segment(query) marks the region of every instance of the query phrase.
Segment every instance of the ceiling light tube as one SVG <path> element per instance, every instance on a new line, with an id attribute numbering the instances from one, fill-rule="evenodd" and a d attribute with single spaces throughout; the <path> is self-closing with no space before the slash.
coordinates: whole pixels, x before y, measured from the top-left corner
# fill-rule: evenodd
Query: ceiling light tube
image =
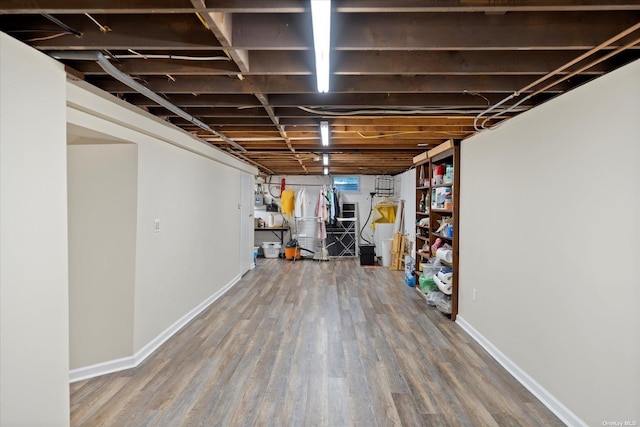
<path id="1" fill-rule="evenodd" d="M 324 167 L 323 173 L 325 174 L 323 175 L 328 175 L 329 173 L 329 169 L 328 167 Z"/>
<path id="2" fill-rule="evenodd" d="M 324 166 L 328 166 L 329 164 L 329 155 L 327 154 L 323 154 L 323 164 Z"/>
<path id="3" fill-rule="evenodd" d="M 321 121 L 320 124 L 320 131 L 322 143 L 323 146 L 328 146 L 329 144 L 329 126 L 328 121 Z"/>
<path id="4" fill-rule="evenodd" d="M 329 91 L 330 59 L 330 46 L 331 6 L 331 0 L 310 0 L 311 6 L 314 46 L 316 67 L 317 89 L 319 93 L 325 93 Z"/>

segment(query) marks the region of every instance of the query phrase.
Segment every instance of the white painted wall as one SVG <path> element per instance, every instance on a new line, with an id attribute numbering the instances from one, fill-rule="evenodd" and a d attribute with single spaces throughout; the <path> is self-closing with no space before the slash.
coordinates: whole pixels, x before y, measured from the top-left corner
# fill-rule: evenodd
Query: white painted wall
<path id="1" fill-rule="evenodd" d="M 75 369 L 133 355 L 134 299 L 136 255 L 137 187 L 137 144 L 106 144 L 80 137 L 68 149 L 69 280 L 70 368 Z"/>
<path id="2" fill-rule="evenodd" d="M 416 172 L 415 168 L 412 168 L 407 171 L 396 176 L 396 188 L 399 189 L 399 198 L 405 200 L 405 221 L 403 231 L 406 234 L 408 239 L 415 244 L 415 225 L 416 205 L 415 201 L 416 187 L 415 189 Z"/>
<path id="3" fill-rule="evenodd" d="M 207 159 L 170 145 L 147 143 L 139 143 L 138 222 L 137 236 L 134 347 L 139 350 L 187 312 L 241 275 L 240 248 L 240 171 L 219 165 Z M 161 221 L 160 232 L 154 234 L 153 227 L 155 218 Z"/>
<path id="4" fill-rule="evenodd" d="M 138 148 L 138 164 L 134 311 L 133 350 L 137 362 L 163 341 L 205 303 L 235 282 L 243 273 L 240 258 L 240 175 L 245 174 L 256 175 L 258 170 L 194 138 L 189 134 L 164 122 L 85 83 L 69 81 L 67 87 L 69 125 L 75 134 L 95 134 L 136 144 Z M 156 233 L 153 228 L 155 219 L 160 220 L 160 231 Z"/>
<path id="5" fill-rule="evenodd" d="M 309 200 L 308 208 L 309 216 L 314 216 L 314 212 L 318 195 L 321 189 L 321 185 L 331 186 L 332 180 L 330 176 L 310 176 L 294 175 L 292 176 L 273 176 L 271 180 L 272 193 L 276 196 L 280 194 L 280 187 L 281 179 L 285 177 L 286 183 L 286 187 L 293 189 L 297 193 L 301 186 L 300 184 L 305 185 Z M 373 243 L 371 224 L 371 219 L 365 225 L 371 206 L 371 198 L 369 193 L 374 191 L 375 183 L 375 176 L 360 175 L 360 192 L 342 192 L 342 203 L 358 203 L 359 219 L 359 225 L 360 229 L 364 228 L 362 232 L 361 241 L 363 237 Z M 264 241 L 276 241 L 277 239 L 265 232 L 256 232 L 255 239 L 257 245 Z M 255 218 L 268 218 L 268 213 L 263 209 L 255 209 Z M 374 197 L 374 206 L 382 198 Z M 272 200 L 270 196 L 266 196 L 266 204 Z M 266 191 L 268 186 L 264 183 L 263 190 Z M 281 205 L 280 200 L 276 199 L 276 204 Z M 296 184 L 290 186 L 288 183 Z"/>
<path id="6" fill-rule="evenodd" d="M 565 407 L 572 422 L 584 421 L 588 425 L 602 425 L 603 421 L 640 420 L 640 157 L 640 62 L 636 62 L 574 90 L 506 123 L 501 127 L 462 142 L 461 157 L 460 262 L 460 317 L 470 325 Z M 472 299 L 472 290 L 477 288 L 477 302 Z"/>
<path id="7" fill-rule="evenodd" d="M 66 172 L 65 83 L 65 74 L 62 65 L 0 32 L 0 295 L 0 426 L 69 426 L 68 347 L 68 304 Z"/>
<path id="8" fill-rule="evenodd" d="M 241 272 L 245 272 L 253 268 L 254 256 L 254 243 L 253 239 L 254 231 L 254 190 L 253 188 L 254 176 L 247 173 L 242 173 L 240 180 L 240 201 L 241 199 L 240 212 L 241 221 L 240 226 L 240 252 L 239 256 L 241 261 Z"/>

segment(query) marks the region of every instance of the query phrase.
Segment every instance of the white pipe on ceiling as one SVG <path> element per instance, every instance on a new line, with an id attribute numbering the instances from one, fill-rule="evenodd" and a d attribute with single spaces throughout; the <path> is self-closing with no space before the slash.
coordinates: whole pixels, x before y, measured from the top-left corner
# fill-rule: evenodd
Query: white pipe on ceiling
<path id="1" fill-rule="evenodd" d="M 58 60 L 64 59 L 69 60 L 92 60 L 98 63 L 104 71 L 119 81 L 184 119 L 194 124 L 202 129 L 212 133 L 238 150 L 242 152 L 248 152 L 245 148 L 226 136 L 214 130 L 204 123 L 149 89 L 115 67 L 101 52 L 93 51 L 85 52 L 63 51 L 49 52 L 49 55 Z"/>

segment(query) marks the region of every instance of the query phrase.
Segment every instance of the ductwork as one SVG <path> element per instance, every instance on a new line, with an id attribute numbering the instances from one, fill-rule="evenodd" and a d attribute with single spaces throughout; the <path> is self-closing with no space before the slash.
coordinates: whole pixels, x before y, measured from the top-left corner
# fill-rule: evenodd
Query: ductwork
<path id="1" fill-rule="evenodd" d="M 213 134 L 229 144 L 236 149 L 242 152 L 248 152 L 245 148 L 226 136 L 212 129 L 206 124 L 149 89 L 115 67 L 101 52 L 93 51 L 84 52 L 68 51 L 55 51 L 48 54 L 57 60 L 95 61 L 100 65 L 102 69 L 114 78 L 160 105 L 174 113 L 180 117 Z"/>

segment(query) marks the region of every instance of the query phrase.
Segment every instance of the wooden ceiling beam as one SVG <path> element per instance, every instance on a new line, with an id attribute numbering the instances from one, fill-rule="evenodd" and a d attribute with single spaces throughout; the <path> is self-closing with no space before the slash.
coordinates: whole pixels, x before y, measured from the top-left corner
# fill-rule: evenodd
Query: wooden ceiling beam
<path id="1" fill-rule="evenodd" d="M 391 3 L 384 0 L 343 0 L 335 7 L 338 12 L 347 13 L 382 12 L 386 13 L 449 12 L 487 12 L 492 13 L 522 11 L 550 11 L 554 12 L 569 11 L 632 10 L 640 10 L 640 0 L 534 0 L 507 2 L 497 2 L 493 0 L 462 0 L 455 2 L 448 0 L 431 0 L 427 3 L 423 0 L 395 0 Z"/>
<path id="2" fill-rule="evenodd" d="M 69 14 L 88 13 L 103 14 L 107 13 L 116 14 L 164 14 L 191 13 L 195 12 L 195 7 L 188 7 L 184 0 L 110 0 L 97 6 L 85 0 L 38 0 L 36 5 L 31 2 L 26 2 L 22 0 L 3 0 L 1 14 L 38 14 L 43 13 L 54 14 Z M 208 12 L 243 13 L 302 13 L 309 9 L 305 4 L 297 0 L 278 0 L 278 2 L 266 2 L 262 0 L 218 0 L 209 2 L 209 6 L 202 8 Z"/>
<path id="3" fill-rule="evenodd" d="M 460 117 L 432 117 L 434 116 L 422 117 L 417 116 L 411 117 L 402 117 L 398 116 L 386 118 L 382 117 L 378 118 L 363 117 L 365 118 L 353 117 L 338 117 L 330 120 L 330 124 L 332 132 L 351 132 L 359 130 L 370 131 L 387 131 L 391 132 L 395 130 L 401 131 L 412 130 L 429 130 L 429 127 L 434 126 L 442 127 L 449 126 L 468 126 L 473 124 L 474 116 Z M 409 125 L 410 129 L 406 128 Z"/>
<path id="4" fill-rule="evenodd" d="M 502 15 L 489 15 L 482 13 L 432 14 L 342 14 L 336 18 L 336 39 L 340 41 L 339 45 L 335 46 L 335 50 L 386 50 L 409 49 L 442 50 L 515 50 L 526 49 L 530 50 L 589 49 L 616 34 L 630 27 L 640 21 L 640 12 L 617 12 L 596 13 L 584 12 L 535 12 L 525 13 L 515 12 Z M 619 41 L 616 46 L 623 45 Z"/>
<path id="5" fill-rule="evenodd" d="M 406 159 L 407 154 L 406 152 L 398 153 L 389 152 L 388 150 L 374 150 L 360 151 L 353 153 L 347 153 L 340 151 L 333 151 L 329 150 L 321 151 L 313 150 L 315 151 L 299 151 L 298 153 L 304 158 L 318 158 L 322 154 L 329 154 L 333 158 L 347 160 L 354 157 L 361 158 L 374 158 L 377 156 L 385 156 L 385 158 L 396 159 Z M 255 150 L 250 153 L 250 156 L 262 158 L 277 158 L 278 156 L 282 156 L 286 158 L 291 156 L 290 151 L 278 150 Z"/>
<path id="6" fill-rule="evenodd" d="M 329 120 L 332 132 L 349 132 L 362 131 L 366 125 L 368 132 L 385 132 L 416 130 L 424 130 L 432 126 L 447 127 L 473 126 L 473 116 L 465 118 L 455 117 L 440 117 L 413 115 L 403 116 L 399 114 L 394 116 L 377 116 L 373 114 L 354 116 L 323 118 L 296 108 L 278 108 L 274 113 L 282 120 L 287 119 L 300 119 L 296 124 L 298 125 L 308 123 L 306 132 L 313 130 L 316 135 L 318 122 L 321 118 Z M 270 117 L 263 107 L 242 108 L 234 107 L 202 106 L 204 107 L 184 107 L 184 111 L 205 121 L 211 118 L 263 118 Z M 146 109 L 152 114 L 163 117 L 178 117 L 176 114 L 160 106 L 151 106 Z M 300 129 L 288 129 L 294 132 L 300 132 Z M 410 126 L 415 129 L 406 129 L 406 126 Z"/>
<path id="7" fill-rule="evenodd" d="M 640 11 L 603 11 L 598 13 L 588 12 L 514 12 L 502 15 L 478 13 L 368 13 L 334 14 L 332 24 L 334 31 L 334 50 L 376 51 L 385 50 L 531 50 L 588 49 L 640 21 Z M 312 42 L 308 14 L 273 15 L 269 14 L 242 14 L 236 18 L 234 28 L 234 47 L 241 49 L 258 50 L 281 49 L 310 49 Z"/>
<path id="8" fill-rule="evenodd" d="M 335 52 L 333 58 L 335 75 L 352 75 L 361 76 L 390 74 L 399 75 L 437 75 L 441 74 L 458 75 L 542 75 L 579 56 L 583 52 L 573 51 L 511 51 L 507 53 L 492 51 L 367 51 Z M 114 62 L 115 66 L 125 73 L 133 75 L 170 75 L 174 76 L 191 75 L 218 75 L 235 76 L 241 72 L 233 61 L 211 60 L 213 61 L 168 59 L 140 59 L 123 59 L 120 63 Z M 250 67 L 243 75 L 280 75 L 305 76 L 313 74 L 313 60 L 306 51 L 249 51 L 248 55 Z M 602 74 L 624 61 L 634 59 L 634 55 L 628 53 L 596 65 L 582 74 Z M 86 75 L 106 75 L 105 71 L 96 63 L 88 61 L 67 61 L 68 65 Z M 197 56 L 187 52 L 185 56 Z M 559 74 L 568 74 L 567 70 Z"/>
<path id="9" fill-rule="evenodd" d="M 109 27 L 111 31 L 104 33 L 85 15 L 70 15 L 59 18 L 63 23 L 82 33 L 80 37 L 69 35 L 30 43 L 34 48 L 42 50 L 123 50 L 132 49 L 136 51 L 175 50 L 217 51 L 222 54 L 222 47 L 215 37 L 199 20 L 195 13 L 187 14 L 116 15 L 102 15 L 97 17 L 101 25 Z M 23 15 L 16 16 L 0 15 L 0 22 L 4 31 L 11 34 L 12 30 L 44 30 L 53 32 L 61 31 L 60 27 L 42 17 Z M 20 37 L 29 38 L 28 33 L 19 33 L 25 35 Z M 42 32 L 35 31 L 34 35 L 42 35 Z"/>
<path id="10" fill-rule="evenodd" d="M 478 13 L 367 13 L 334 14 L 335 39 L 334 50 L 362 51 L 404 50 L 578 50 L 590 48 L 640 21 L 640 10 L 627 11 L 575 12 L 513 12 L 502 15 Z M 83 33 L 81 37 L 67 36 L 32 42 L 32 46 L 44 50 L 72 49 L 77 50 L 125 50 L 130 48 L 136 50 L 222 50 L 310 50 L 313 44 L 309 14 L 234 14 L 229 39 L 233 42 L 228 46 L 222 45 L 198 19 L 195 13 L 180 14 L 100 15 L 100 23 L 111 28 L 110 32 L 104 33 L 84 15 L 69 15 L 62 18 L 65 24 Z M 32 15 L 0 16 L 3 30 L 9 33 L 13 30 L 60 30 L 54 24 L 42 18 L 36 26 Z"/>
<path id="11" fill-rule="evenodd" d="M 391 3 L 385 0 L 343 0 L 335 6 L 335 12 L 346 13 L 405 13 L 428 12 L 436 13 L 443 12 L 484 12 L 495 13 L 515 11 L 551 11 L 555 12 L 568 11 L 633 10 L 640 10 L 640 0 L 527 0 L 527 2 L 497 2 L 493 0 L 462 0 L 454 3 L 449 0 L 396 0 Z M 94 5 L 82 0 L 40 0 L 35 4 L 21 0 L 3 0 L 2 14 L 32 14 L 49 13 L 62 14 L 93 13 L 144 14 L 153 13 L 164 14 L 187 13 L 192 12 L 195 8 L 186 6 L 183 0 L 111 0 L 106 4 Z M 205 10 L 215 12 L 240 13 L 307 13 L 309 9 L 307 4 L 299 0 L 280 0 L 276 2 L 266 2 L 262 0 L 211 0 Z"/>
<path id="12" fill-rule="evenodd" d="M 334 53 L 333 60 L 335 64 L 335 75 L 376 75 L 380 74 L 409 75 L 437 75 L 441 74 L 452 75 L 524 75 L 545 74 L 581 55 L 583 51 L 526 51 L 497 51 L 339 51 Z M 602 74 L 611 68 L 605 63 L 601 63 L 589 70 L 589 74 Z"/>
<path id="13" fill-rule="evenodd" d="M 484 93 L 480 95 L 468 92 L 461 93 L 334 93 L 329 96 L 314 93 L 302 94 L 273 94 L 269 96 L 270 105 L 277 107 L 286 107 L 305 106 L 314 108 L 318 111 L 328 110 L 335 111 L 366 110 L 372 107 L 393 109 L 397 106 L 424 108 L 435 107 L 443 108 L 452 107 L 486 107 L 500 101 L 504 98 L 504 94 Z M 542 94 L 535 97 L 545 100 L 552 95 Z M 531 106 L 532 102 L 526 102 L 524 106 Z"/>
<path id="14" fill-rule="evenodd" d="M 280 138 L 280 134 L 273 125 L 265 126 L 259 126 L 247 127 L 232 125 L 227 125 L 223 126 L 210 126 L 215 130 L 225 134 L 227 136 L 232 139 L 240 138 L 268 138 L 275 139 Z"/>
<path id="15" fill-rule="evenodd" d="M 488 76 L 370 76 L 365 79 L 354 76 L 341 76 L 333 79 L 331 94 L 342 93 L 460 93 L 468 92 L 481 93 L 511 93 L 536 80 L 536 76 L 503 76 L 499 79 Z M 183 76 L 172 79 L 150 76 L 143 80 L 150 89 L 157 93 L 240 94 L 269 93 L 291 94 L 315 92 L 315 80 L 310 76 L 247 76 L 242 80 L 216 76 Z M 134 90 L 111 77 L 90 77 L 88 81 L 111 93 L 129 93 Z M 559 93 L 569 88 L 568 84 L 563 82 L 548 91 L 552 93 Z"/>
<path id="16" fill-rule="evenodd" d="M 222 126 L 221 132 L 224 132 L 224 126 L 228 125 L 235 126 L 237 125 L 249 128 L 256 126 L 273 126 L 274 130 L 276 127 L 268 116 L 263 117 L 246 117 L 242 118 L 238 117 L 237 118 L 221 117 L 217 118 L 215 117 L 205 118 L 201 119 L 208 125 L 213 128 L 217 126 Z M 172 124 L 188 129 L 194 127 L 194 125 L 186 120 L 178 117 L 172 118 L 169 119 Z"/>
<path id="17" fill-rule="evenodd" d="M 112 62 L 119 70 L 127 74 L 136 76 L 153 75 L 157 75 L 164 76 L 169 75 L 173 76 L 188 75 L 217 75 L 234 76 L 241 73 L 235 63 L 230 60 L 219 60 L 203 61 L 199 60 L 157 59 L 141 59 L 124 59 L 119 63 L 113 60 Z M 108 75 L 96 62 L 90 61 L 67 61 L 68 65 L 86 75 Z M 224 53 L 220 52 L 216 57 L 225 57 Z M 195 57 L 198 55 L 189 55 Z"/>
<path id="18" fill-rule="evenodd" d="M 226 107 L 213 107 L 186 107 L 182 109 L 194 117 L 205 118 L 269 118 L 269 116 L 262 107 L 248 108 Z M 148 110 L 152 114 L 164 117 L 178 117 L 176 114 L 163 107 L 158 106 L 156 107 L 149 107 Z"/>
<path id="19" fill-rule="evenodd" d="M 350 132 L 362 130 L 379 131 L 391 131 L 420 130 L 427 129 L 431 126 L 467 126 L 473 123 L 474 115 L 439 116 L 429 115 L 422 116 L 417 115 L 373 116 L 352 116 L 332 117 L 328 118 L 329 124 L 332 132 Z M 305 132 L 304 127 L 299 127 L 293 130 Z M 407 126 L 412 127 L 407 130 Z"/>
<path id="20" fill-rule="evenodd" d="M 185 108 L 190 107 L 204 107 L 208 106 L 213 107 L 257 107 L 261 108 L 262 106 L 253 95 L 249 94 L 170 94 L 164 96 L 168 101 L 174 104 Z M 148 107 L 157 106 L 156 103 L 143 95 L 136 93 L 128 93 L 123 95 L 124 99 L 132 104 L 142 107 Z"/>
<path id="21" fill-rule="evenodd" d="M 338 146 L 331 148 L 334 150 L 393 150 L 421 150 L 421 144 L 420 147 L 416 141 L 410 144 L 373 144 L 367 141 L 363 142 L 342 143 Z M 312 150 L 320 152 L 324 149 L 319 143 L 315 145 L 309 144 L 301 144 L 297 142 L 294 145 L 298 151 Z M 449 137 L 445 137 L 439 138 L 424 139 L 424 143 L 431 144 L 438 144 L 446 141 Z M 268 146 L 266 145 L 256 145 L 255 148 L 260 148 L 264 149 Z"/>
<path id="22" fill-rule="evenodd" d="M 247 71 L 249 67 L 248 52 L 243 49 L 230 49 L 233 45 L 233 14 L 226 12 L 210 12 L 206 10 L 205 0 L 191 0 L 192 5 L 196 8 L 199 19 L 203 20 L 206 25 L 211 31 L 229 56 L 243 73 Z"/>
<path id="23" fill-rule="evenodd" d="M 137 59 L 123 59 L 120 64 L 113 62 L 120 70 L 128 74 L 137 75 L 171 75 L 175 76 L 186 75 L 238 75 L 241 71 L 233 61 L 215 61 L 168 59 L 145 59 L 141 57 Z M 309 63 L 308 57 L 310 52 L 292 51 L 249 51 L 248 56 L 249 70 L 242 71 L 243 75 L 311 75 L 313 67 L 313 57 Z M 105 71 L 95 63 L 89 62 L 68 61 L 69 65 L 87 75 L 106 75 Z M 182 56 L 212 56 L 206 53 L 185 52 Z M 219 56 L 225 56 L 221 51 Z"/>
<path id="24" fill-rule="evenodd" d="M 270 105 L 277 108 L 287 107 L 296 108 L 300 106 L 315 108 L 319 111 L 329 110 L 334 111 L 343 111 L 364 110 L 376 107 L 388 108 L 392 109 L 396 106 L 403 106 L 407 108 L 432 107 L 486 107 L 490 104 L 495 104 L 504 98 L 504 94 L 491 94 L 473 95 L 468 93 L 456 94 L 412 94 L 404 93 L 382 94 L 332 94 L 328 97 L 314 93 L 308 94 L 273 94 L 268 97 Z M 174 104 L 184 107 L 263 107 L 252 94 L 164 94 L 165 98 Z M 126 101 L 141 107 L 150 107 L 158 105 L 146 97 L 136 93 L 119 94 Z M 536 95 L 536 99 L 547 100 L 551 95 Z M 523 106 L 531 106 L 532 102 L 526 102 Z"/>
<path id="25" fill-rule="evenodd" d="M 333 144 L 328 148 L 322 146 L 320 141 L 293 141 L 292 144 L 296 149 L 296 153 L 303 151 L 328 152 L 350 150 L 379 150 L 383 151 L 394 150 L 403 150 L 407 149 L 414 150 L 420 150 L 423 143 L 432 144 L 437 144 L 445 141 L 451 137 L 444 136 L 437 138 L 424 138 L 418 141 L 389 143 L 388 141 L 383 143 L 378 143 L 370 141 L 360 141 L 342 142 L 338 144 Z M 282 141 L 247 141 L 242 143 L 246 149 L 251 151 L 258 150 L 272 150 L 281 151 L 283 146 Z"/>
<path id="26" fill-rule="evenodd" d="M 355 165 L 360 164 L 364 164 L 362 162 L 381 163 L 375 159 L 387 160 L 391 163 L 400 164 L 405 164 L 412 160 L 410 156 L 420 151 L 405 151 L 397 153 L 388 152 L 386 153 L 378 153 L 372 156 L 361 156 L 358 154 L 352 155 L 350 159 L 346 158 L 341 161 L 334 155 L 330 153 L 330 164 L 342 163 L 343 164 L 350 163 Z M 321 155 L 323 153 L 315 153 L 311 155 L 301 155 L 302 161 L 309 165 L 314 166 L 312 165 L 322 166 Z M 272 163 L 287 162 L 291 160 L 291 157 L 279 156 L 274 157 L 270 156 L 256 156 L 253 158 L 257 161 L 264 161 L 265 163 Z M 404 156 L 399 158 L 396 156 L 400 155 Z"/>
<path id="27" fill-rule="evenodd" d="M 347 124 L 353 128 L 347 131 L 356 131 L 359 127 L 366 126 L 372 126 L 371 123 L 376 121 L 376 118 L 371 118 L 369 117 L 359 120 L 353 117 L 345 118 L 337 118 L 333 117 L 328 119 L 332 132 L 333 132 L 334 127 L 339 131 L 346 131 L 338 126 Z M 433 116 L 427 116 L 421 117 L 419 116 L 405 117 L 394 116 L 393 119 L 393 127 L 402 132 L 404 126 L 416 127 L 414 126 L 420 126 L 423 121 L 428 122 L 428 120 L 433 119 Z M 295 131 L 297 127 L 307 127 L 314 123 L 317 127 L 318 119 L 309 122 L 309 119 L 302 119 L 288 118 L 282 120 L 283 125 L 286 125 L 288 129 Z M 386 119 L 392 120 L 390 118 L 380 117 L 381 122 L 380 125 L 387 125 L 390 123 Z"/>

